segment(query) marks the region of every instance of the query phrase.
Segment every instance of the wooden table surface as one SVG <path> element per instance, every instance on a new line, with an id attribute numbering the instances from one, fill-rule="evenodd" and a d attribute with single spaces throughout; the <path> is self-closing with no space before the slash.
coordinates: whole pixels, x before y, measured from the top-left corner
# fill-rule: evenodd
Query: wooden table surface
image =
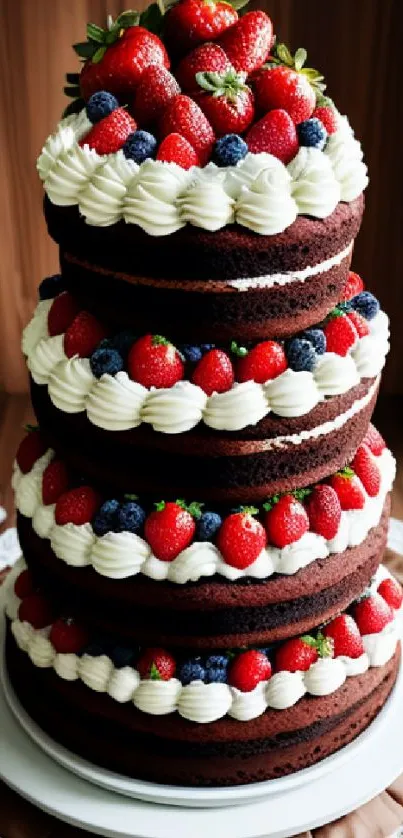
<path id="1" fill-rule="evenodd" d="M 403 774 L 390 788 L 369 803 L 337 822 L 297 837 L 299 838 L 386 838 L 390 838 L 403 823 Z M 0 782 L 0 838 L 90 838 L 90 833 L 71 827 L 44 813 L 23 799 Z M 17 446 L 24 433 L 23 427 L 34 420 L 28 397 L 24 396 L 6 396 L 0 393 L 0 504 L 6 508 L 8 516 L 3 528 L 14 524 L 13 500 L 10 482 L 12 464 Z M 392 514 L 403 521 L 403 397 L 387 397 L 379 402 L 374 420 L 398 459 L 398 471 L 392 499 Z M 388 551 L 385 560 L 391 570 L 403 581 L 403 557 Z M 192 838 L 178 835 L 172 838 Z"/>

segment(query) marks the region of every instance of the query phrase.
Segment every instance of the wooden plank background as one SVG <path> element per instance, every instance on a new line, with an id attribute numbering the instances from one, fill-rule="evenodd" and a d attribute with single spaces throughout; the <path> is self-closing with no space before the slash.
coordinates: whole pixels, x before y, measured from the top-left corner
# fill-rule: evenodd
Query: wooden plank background
<path id="1" fill-rule="evenodd" d="M 387 392 L 403 392 L 403 330 L 401 326 L 403 295 L 401 288 L 403 271 L 402 162 L 402 128 L 401 61 L 403 0 L 263 0 L 257 4 L 266 9 L 273 19 L 276 33 L 294 49 L 301 45 L 307 48 L 310 62 L 325 72 L 329 91 L 342 113 L 346 113 L 363 144 L 371 178 L 363 227 L 356 246 L 354 265 L 391 315 L 393 334 L 392 351 L 383 381 Z M 2 197 L 2 211 L 0 219 L 0 308 L 2 319 L 0 334 L 0 383 L 8 392 L 23 392 L 27 385 L 23 361 L 19 353 L 18 336 L 35 304 L 35 288 L 43 276 L 57 269 L 56 248 L 47 237 L 41 211 L 42 189 L 35 171 L 35 160 L 45 138 L 57 122 L 65 102 L 61 89 L 65 70 L 77 70 L 77 62 L 70 45 L 84 37 L 86 21 L 104 22 L 107 13 L 115 14 L 137 4 L 132 0 L 0 0 L 1 21 L 0 38 L 0 193 Z M 143 8 L 148 2 L 140 0 L 136 7 Z"/>

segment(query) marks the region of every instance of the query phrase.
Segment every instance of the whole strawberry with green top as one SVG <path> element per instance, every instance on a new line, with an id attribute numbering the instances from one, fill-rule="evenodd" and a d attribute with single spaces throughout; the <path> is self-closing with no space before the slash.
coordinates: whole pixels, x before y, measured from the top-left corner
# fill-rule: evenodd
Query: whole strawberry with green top
<path id="1" fill-rule="evenodd" d="M 310 118 L 314 110 L 316 102 L 316 92 L 323 89 L 323 77 L 317 71 L 303 67 L 308 53 L 300 47 L 293 57 L 284 44 L 277 44 L 267 64 L 254 76 L 254 86 L 257 108 L 263 113 L 276 109 L 283 109 L 288 113 L 295 124 L 297 124 Z"/>
<path id="2" fill-rule="evenodd" d="M 251 90 L 245 83 L 246 73 L 238 73 L 232 68 L 223 73 L 211 72 L 201 72 L 196 74 L 196 80 L 203 93 L 198 96 L 198 104 L 208 119 L 216 135 L 221 136 L 230 133 L 241 134 L 247 129 L 253 120 L 254 114 L 254 98 Z"/>
<path id="3" fill-rule="evenodd" d="M 192 542 L 196 529 L 195 518 L 200 517 L 200 505 L 194 503 L 187 507 L 183 500 L 172 502 L 161 501 L 155 505 L 155 509 L 146 519 L 144 527 L 144 536 L 152 549 L 155 556 L 162 561 L 170 562 Z"/>
<path id="4" fill-rule="evenodd" d="M 131 378 L 146 387 L 167 388 L 171 387 L 177 382 L 183 378 L 184 366 L 181 358 L 175 347 L 166 339 L 159 335 L 147 334 L 135 342 L 129 352 L 127 364 Z"/>
<path id="5" fill-rule="evenodd" d="M 319 632 L 316 638 L 309 635 L 291 639 L 282 644 L 277 651 L 275 659 L 275 671 L 301 672 L 306 671 L 321 657 L 333 657 L 334 650 L 333 639 L 329 637 L 325 637 Z"/>
<path id="6" fill-rule="evenodd" d="M 254 517 L 258 510 L 253 507 L 246 507 L 237 512 L 232 514 L 225 518 L 219 530 L 217 538 L 217 546 L 227 564 L 239 569 L 244 569 L 252 564 L 258 557 L 267 544 L 267 538 L 263 525 Z"/>
<path id="7" fill-rule="evenodd" d="M 222 0 L 181 0 L 169 10 L 166 16 L 164 35 L 170 50 L 177 55 L 182 55 L 203 42 L 214 40 L 238 20 L 238 13 L 229 2 L 222 2 Z"/>
<path id="8" fill-rule="evenodd" d="M 309 519 L 306 510 L 300 500 L 304 497 L 304 491 L 292 493 L 279 496 L 275 496 L 265 503 L 264 507 L 267 512 L 265 520 L 265 526 L 269 542 L 278 548 L 282 548 L 300 539 L 309 530 Z"/>

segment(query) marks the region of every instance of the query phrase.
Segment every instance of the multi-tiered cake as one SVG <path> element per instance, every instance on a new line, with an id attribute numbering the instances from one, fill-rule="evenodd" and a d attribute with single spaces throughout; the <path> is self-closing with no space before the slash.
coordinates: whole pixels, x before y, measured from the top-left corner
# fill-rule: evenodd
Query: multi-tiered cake
<path id="1" fill-rule="evenodd" d="M 394 460 L 370 421 L 388 346 L 388 319 L 349 263 L 362 216 L 367 175 L 360 147 L 347 120 L 323 94 L 323 76 L 304 68 L 305 50 L 292 54 L 273 38 L 271 20 L 261 11 L 239 15 L 229 3 L 181 0 L 164 17 L 155 5 L 141 15 L 125 13 L 105 30 L 90 24 L 87 43 L 75 47 L 86 59 L 80 77 L 68 79 L 77 98 L 44 147 L 37 164 L 45 189 L 45 214 L 50 234 L 60 247 L 61 276 L 47 278 L 40 286 L 38 307 L 22 338 L 39 428 L 31 431 L 18 450 L 14 476 L 19 534 L 27 568 L 21 569 L 8 601 L 7 661 L 10 678 L 22 704 L 43 729 L 70 749 L 96 763 L 138 778 L 189 785 L 231 785 L 282 776 L 318 761 L 356 737 L 378 713 L 394 685 L 399 658 L 397 620 L 402 598 L 399 587 L 380 566 L 385 545 Z"/>

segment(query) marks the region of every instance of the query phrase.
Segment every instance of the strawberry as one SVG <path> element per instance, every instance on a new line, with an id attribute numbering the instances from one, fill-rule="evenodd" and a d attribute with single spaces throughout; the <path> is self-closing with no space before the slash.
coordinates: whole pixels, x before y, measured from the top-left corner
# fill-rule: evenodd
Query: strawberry
<path id="1" fill-rule="evenodd" d="M 184 366 L 180 356 L 175 347 L 162 336 L 147 334 L 135 342 L 131 348 L 128 357 L 128 368 L 131 378 L 146 387 L 167 388 L 171 387 L 184 377 Z"/>
<path id="2" fill-rule="evenodd" d="M 359 338 L 361 338 L 369 334 L 370 332 L 369 326 L 367 320 L 358 312 L 354 310 L 348 312 L 347 316 L 352 323 L 355 327 Z"/>
<path id="3" fill-rule="evenodd" d="M 291 639 L 282 644 L 277 651 L 275 659 L 275 670 L 293 672 L 302 671 L 306 671 L 318 660 L 319 656 L 324 657 L 329 657 L 333 656 L 333 644 L 330 638 L 323 638 L 322 634 L 317 639 L 308 635 Z"/>
<path id="4" fill-rule="evenodd" d="M 240 356 L 237 362 L 236 371 L 236 375 L 237 381 L 242 382 L 250 380 L 263 384 L 267 381 L 275 378 L 287 369 L 287 358 L 281 345 L 275 341 L 265 341 L 258 344 L 248 352 L 241 349 L 237 349 L 236 345 L 232 344 L 233 351 L 237 352 Z"/>
<path id="5" fill-rule="evenodd" d="M 386 447 L 386 444 L 382 436 L 372 424 L 369 424 L 368 429 L 363 441 L 368 447 L 372 453 L 376 456 L 380 456 L 383 451 Z"/>
<path id="6" fill-rule="evenodd" d="M 200 166 L 200 161 L 195 151 L 188 141 L 178 133 L 173 133 L 164 138 L 160 146 L 157 155 L 157 160 L 173 163 L 175 163 L 183 169 L 187 170 L 194 166 Z"/>
<path id="7" fill-rule="evenodd" d="M 212 43 L 203 43 L 182 59 L 175 72 L 176 78 L 182 90 L 190 95 L 200 94 L 200 87 L 196 80 L 196 74 L 200 73 L 211 72 L 222 74 L 231 69 L 230 63 L 224 51 L 218 44 Z"/>
<path id="8" fill-rule="evenodd" d="M 137 124 L 124 107 L 119 107 L 92 126 L 90 130 L 79 142 L 80 147 L 87 146 L 91 149 L 93 149 L 100 155 L 110 154 L 117 151 L 122 148 L 129 136 L 136 130 Z"/>
<path id="9" fill-rule="evenodd" d="M 23 570 L 16 579 L 14 585 L 14 592 L 20 599 L 24 599 L 34 593 L 35 589 L 31 573 L 28 569 Z"/>
<path id="10" fill-rule="evenodd" d="M 55 336 L 64 333 L 73 321 L 80 309 L 77 303 L 70 293 L 66 291 L 63 292 L 54 299 L 48 314 L 48 331 L 50 336 Z"/>
<path id="11" fill-rule="evenodd" d="M 287 66 L 277 66 L 260 71 L 254 79 L 254 88 L 257 108 L 263 113 L 276 109 L 283 109 L 288 113 L 295 124 L 299 123 L 310 118 L 314 109 L 316 99 L 314 89 L 306 76 Z"/>
<path id="12" fill-rule="evenodd" d="M 356 474 L 361 481 L 367 493 L 370 497 L 374 497 L 378 495 L 381 485 L 381 476 L 380 471 L 368 446 L 363 442 L 357 450 L 351 465 Z"/>
<path id="13" fill-rule="evenodd" d="M 78 525 L 82 525 L 90 522 L 94 516 L 100 504 L 100 499 L 98 494 L 90 486 L 82 486 L 68 491 L 59 497 L 56 503 L 55 516 L 56 524 L 63 525 L 70 523 Z"/>
<path id="14" fill-rule="evenodd" d="M 156 504 L 156 509 L 146 518 L 144 529 L 145 538 L 151 547 L 156 557 L 162 561 L 170 562 L 191 543 L 195 533 L 196 527 L 193 515 L 188 510 L 182 502 L 162 502 Z"/>
<path id="15" fill-rule="evenodd" d="M 198 97 L 198 103 L 211 124 L 216 136 L 222 136 L 230 133 L 241 134 L 247 129 L 253 120 L 254 114 L 254 99 L 251 90 L 245 83 L 245 74 L 241 73 L 237 74 L 232 68 L 221 74 L 214 72 L 197 73 L 196 79 L 201 89 L 207 92 Z"/>
<path id="16" fill-rule="evenodd" d="M 76 355 L 83 357 L 89 357 L 93 352 L 101 341 L 107 336 L 107 331 L 92 314 L 86 311 L 81 311 L 75 318 L 66 331 L 64 338 L 64 349 L 66 356 L 70 358 Z"/>
<path id="17" fill-rule="evenodd" d="M 337 113 L 332 105 L 323 105 L 315 108 L 313 112 L 312 116 L 319 119 L 325 128 L 329 135 L 335 133 L 338 127 L 338 122 Z"/>
<path id="18" fill-rule="evenodd" d="M 335 491 L 331 486 L 323 484 L 318 484 L 313 489 L 306 502 L 306 509 L 309 520 L 310 530 L 324 537 L 325 539 L 330 540 L 334 538 L 338 530 L 341 517 L 341 507 L 339 499 Z"/>
<path id="19" fill-rule="evenodd" d="M 329 319 L 324 327 L 324 331 L 326 339 L 327 352 L 333 352 L 341 356 L 346 356 L 356 343 L 358 338 L 358 334 L 353 322 L 347 316 L 344 312 L 336 308 L 329 314 Z"/>
<path id="20" fill-rule="evenodd" d="M 20 471 L 24 474 L 30 472 L 36 462 L 45 454 L 47 447 L 40 433 L 38 428 L 29 426 L 29 433 L 24 437 L 19 446 L 16 455 L 16 461 Z"/>
<path id="21" fill-rule="evenodd" d="M 136 88 L 132 109 L 136 122 L 141 126 L 147 126 L 155 122 L 171 99 L 176 95 L 180 93 L 180 88 L 178 83 L 174 77 L 164 65 L 160 64 L 152 64 L 144 69 L 142 73 L 138 84 Z"/>
<path id="22" fill-rule="evenodd" d="M 234 8 L 228 3 L 220 0 L 181 0 L 166 14 L 165 30 L 164 35 L 170 49 L 177 55 L 182 55 L 198 45 L 217 38 L 238 20 L 238 15 Z"/>
<path id="23" fill-rule="evenodd" d="M 202 165 L 208 162 L 214 142 L 215 137 L 213 130 L 205 115 L 197 104 L 192 99 L 185 95 L 179 94 L 171 99 L 164 111 L 160 120 L 160 134 L 162 139 L 172 133 L 178 133 L 186 139 L 195 150 L 199 157 Z"/>
<path id="24" fill-rule="evenodd" d="M 364 285 L 363 281 L 359 275 L 353 271 L 349 271 L 348 277 L 344 286 L 341 301 L 348 301 L 360 293 L 364 290 Z"/>
<path id="25" fill-rule="evenodd" d="M 299 540 L 309 529 L 309 519 L 306 510 L 300 501 L 292 494 L 285 494 L 279 497 L 276 496 L 263 506 L 267 511 L 265 519 L 265 526 L 269 542 L 280 548 Z"/>
<path id="26" fill-rule="evenodd" d="M 232 686 L 243 692 L 251 692 L 260 682 L 269 680 L 271 676 L 272 670 L 270 662 L 267 657 L 263 652 L 256 650 L 249 650 L 240 653 L 234 658 L 230 665 L 228 672 L 228 683 Z"/>
<path id="27" fill-rule="evenodd" d="M 246 141 L 250 152 L 255 153 L 266 152 L 278 158 L 285 164 L 289 163 L 298 152 L 299 146 L 296 128 L 294 123 L 288 113 L 284 110 L 280 109 L 276 109 L 271 111 L 251 127 L 246 137 Z"/>
<path id="28" fill-rule="evenodd" d="M 150 648 L 141 653 L 136 666 L 141 678 L 146 679 L 167 681 L 174 677 L 176 669 L 176 664 L 175 660 L 169 652 L 161 648 Z"/>
<path id="29" fill-rule="evenodd" d="M 375 592 L 355 603 L 353 607 L 353 615 L 362 636 L 381 632 L 393 619 L 393 612 L 390 606 L 379 593 Z"/>
<path id="30" fill-rule="evenodd" d="M 377 591 L 392 609 L 397 610 L 401 607 L 403 600 L 403 592 L 402 587 L 399 582 L 394 578 L 390 577 L 383 580 L 378 587 Z"/>
<path id="31" fill-rule="evenodd" d="M 250 11 L 223 33 L 218 42 L 227 55 L 232 65 L 236 71 L 250 74 L 262 66 L 269 53 L 273 35 L 273 29 L 271 19 L 262 11 Z"/>
<path id="32" fill-rule="evenodd" d="M 361 636 L 357 625 L 353 618 L 347 614 L 341 614 L 334 619 L 323 628 L 322 632 L 324 636 L 333 639 L 334 657 L 345 656 L 352 658 L 359 658 L 364 652 L 364 648 Z"/>
<path id="33" fill-rule="evenodd" d="M 52 626 L 49 637 L 49 639 L 57 653 L 66 654 L 77 654 L 88 644 L 88 634 L 83 628 L 71 619 L 58 619 Z"/>
<path id="34" fill-rule="evenodd" d="M 55 504 L 59 497 L 68 490 L 69 482 L 67 470 L 65 464 L 60 460 L 54 459 L 49 464 L 45 470 L 42 477 L 42 500 L 45 505 Z"/>
<path id="35" fill-rule="evenodd" d="M 329 483 L 335 491 L 339 499 L 342 510 L 362 509 L 365 502 L 365 497 L 362 484 L 351 468 L 346 467 L 329 478 Z"/>
<path id="36" fill-rule="evenodd" d="M 40 629 L 44 628 L 52 623 L 53 615 L 51 608 L 47 600 L 43 595 L 36 593 L 32 593 L 24 598 L 19 607 L 18 614 L 19 620 L 22 622 L 28 622 L 36 629 Z"/>
<path id="37" fill-rule="evenodd" d="M 76 45 L 75 49 L 81 57 L 88 58 L 80 74 L 80 87 L 82 96 L 86 102 L 94 92 L 104 90 L 116 95 L 124 103 L 129 100 L 145 68 L 152 64 L 162 65 L 169 68 L 169 59 L 165 48 L 159 37 L 141 26 L 133 25 L 138 22 L 138 13 L 126 12 L 121 15 L 104 30 L 100 27 L 89 24 L 87 28 L 88 42 Z"/>
<path id="38" fill-rule="evenodd" d="M 211 349 L 200 360 L 194 370 L 191 379 L 193 383 L 201 387 L 208 396 L 211 396 L 214 392 L 219 393 L 227 392 L 234 385 L 234 370 L 230 358 L 223 350 L 217 349 Z"/>
<path id="39" fill-rule="evenodd" d="M 266 533 L 262 525 L 254 516 L 258 512 L 254 507 L 246 508 L 225 518 L 218 532 L 217 545 L 226 563 L 238 569 L 244 569 L 249 566 L 255 561 L 267 544 Z"/>

